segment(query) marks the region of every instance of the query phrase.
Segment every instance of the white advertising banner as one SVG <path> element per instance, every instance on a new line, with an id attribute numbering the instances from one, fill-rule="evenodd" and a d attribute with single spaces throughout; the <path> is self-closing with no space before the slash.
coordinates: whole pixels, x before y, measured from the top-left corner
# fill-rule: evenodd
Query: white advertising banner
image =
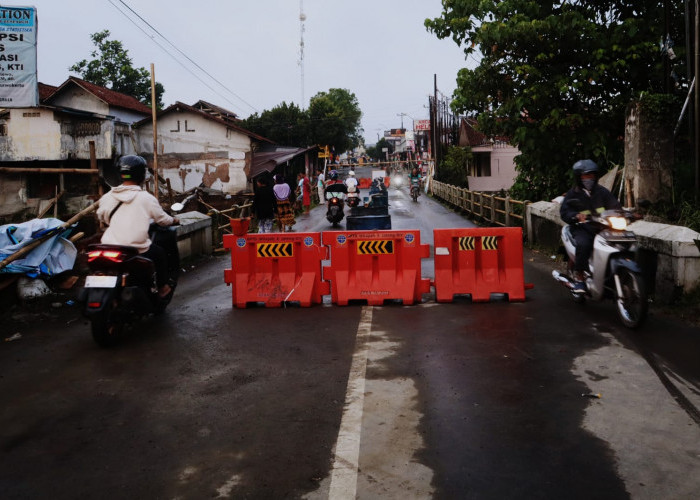
<path id="1" fill-rule="evenodd" d="M 0 5 L 0 108 L 33 107 L 39 105 L 37 71 L 37 24 L 36 7 L 12 7 Z"/>

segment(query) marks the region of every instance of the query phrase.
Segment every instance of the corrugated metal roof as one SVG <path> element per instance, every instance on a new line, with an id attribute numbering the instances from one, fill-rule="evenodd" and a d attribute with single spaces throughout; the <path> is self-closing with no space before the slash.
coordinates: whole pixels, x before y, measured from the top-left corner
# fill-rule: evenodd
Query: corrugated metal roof
<path id="1" fill-rule="evenodd" d="M 318 149 L 318 146 L 314 146 L 305 148 L 281 146 L 268 146 L 254 152 L 249 178 L 252 178 L 264 172 L 272 172 L 277 166 L 286 162 L 311 150 Z"/>

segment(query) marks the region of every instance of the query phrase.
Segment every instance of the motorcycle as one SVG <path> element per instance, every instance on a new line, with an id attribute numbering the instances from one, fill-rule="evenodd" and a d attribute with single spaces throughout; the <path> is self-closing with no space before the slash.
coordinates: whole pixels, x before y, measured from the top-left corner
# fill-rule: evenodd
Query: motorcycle
<path id="1" fill-rule="evenodd" d="M 416 178 L 411 178 L 410 194 L 414 202 L 417 202 L 417 200 L 420 194 L 420 179 Z"/>
<path id="2" fill-rule="evenodd" d="M 152 223 L 149 233 L 153 242 L 163 247 L 168 255 L 169 283 L 172 289 L 167 296 L 161 297 L 158 292 L 155 268 L 153 261 L 140 255 L 135 247 L 101 244 L 92 244 L 88 246 L 88 263 L 89 273 L 78 296 L 78 301 L 84 304 L 83 315 L 90 320 L 93 340 L 101 347 L 111 347 L 119 340 L 126 325 L 150 314 L 162 314 L 172 299 L 177 283 L 177 273 L 179 266 L 175 227 L 162 227 Z M 177 209 L 179 204 L 174 204 L 173 211 Z"/>
<path id="3" fill-rule="evenodd" d="M 331 191 L 327 190 L 326 193 L 327 205 L 328 205 L 326 217 L 329 222 L 333 224 L 333 227 L 337 227 L 344 217 L 344 209 L 346 194 L 340 191 Z"/>
<path id="4" fill-rule="evenodd" d="M 348 189 L 347 198 L 346 202 L 349 207 L 353 208 L 359 206 L 360 202 L 360 195 L 356 186 L 349 186 Z"/>
<path id="5" fill-rule="evenodd" d="M 635 234 L 627 229 L 628 223 L 637 218 L 630 210 L 606 210 L 602 214 L 589 216 L 588 220 L 578 224 L 596 224 L 603 227 L 594 238 L 593 249 L 588 267 L 584 274 L 586 289 L 585 293 L 574 292 L 574 264 L 576 251 L 575 242 L 572 235 L 571 226 L 567 225 L 562 230 L 561 237 L 567 262 L 567 270 L 564 274 L 556 270 L 552 271 L 553 278 L 569 289 L 575 302 L 584 304 L 587 298 L 598 301 L 611 297 L 615 301 L 618 315 L 625 327 L 633 329 L 639 327 L 646 318 L 648 307 L 647 293 L 641 269 L 634 259 L 637 248 L 637 239 Z"/>

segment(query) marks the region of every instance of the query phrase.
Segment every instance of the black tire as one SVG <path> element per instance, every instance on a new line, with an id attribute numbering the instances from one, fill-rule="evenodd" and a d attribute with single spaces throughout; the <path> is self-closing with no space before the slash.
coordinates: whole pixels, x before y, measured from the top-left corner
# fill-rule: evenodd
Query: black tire
<path id="1" fill-rule="evenodd" d="M 114 319 L 113 306 L 106 307 L 102 314 L 93 317 L 91 321 L 91 327 L 93 339 L 100 347 L 105 348 L 112 347 L 117 343 L 121 335 L 123 328 L 123 323 Z"/>
<path id="2" fill-rule="evenodd" d="M 645 284 L 640 274 L 625 268 L 621 268 L 617 274 L 619 279 L 622 296 L 616 296 L 616 306 L 618 314 L 623 324 L 628 328 L 634 329 L 639 327 L 646 319 L 648 308 L 648 299 Z"/>
<path id="3" fill-rule="evenodd" d="M 413 201 L 416 202 L 417 202 L 418 195 L 417 190 L 414 190 L 412 189 L 411 193 Z"/>

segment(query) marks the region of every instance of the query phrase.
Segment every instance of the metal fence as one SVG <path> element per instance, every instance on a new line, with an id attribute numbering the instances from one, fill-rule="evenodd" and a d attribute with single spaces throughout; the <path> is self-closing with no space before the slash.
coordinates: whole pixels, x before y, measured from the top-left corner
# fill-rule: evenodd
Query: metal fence
<path id="1" fill-rule="evenodd" d="M 511 227 L 524 227 L 524 222 L 525 207 L 531 202 L 515 200 L 507 196 L 503 197 L 477 192 L 473 192 L 466 189 L 432 180 L 430 184 L 430 190 L 432 195 L 466 212 L 471 216 L 490 224 Z"/>

